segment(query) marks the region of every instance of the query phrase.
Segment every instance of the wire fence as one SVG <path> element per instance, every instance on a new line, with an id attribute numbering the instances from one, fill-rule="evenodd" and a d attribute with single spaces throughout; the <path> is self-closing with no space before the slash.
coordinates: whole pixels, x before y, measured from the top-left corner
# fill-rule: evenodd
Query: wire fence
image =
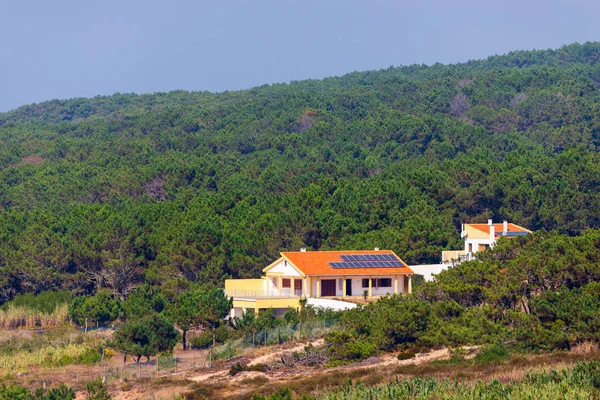
<path id="1" fill-rule="evenodd" d="M 122 356 L 118 359 L 114 358 L 101 363 L 86 365 L 67 365 L 60 367 L 46 368 L 42 369 L 33 368 L 26 373 L 10 374 L 3 377 L 3 382 L 10 384 L 18 384 L 33 387 L 50 387 L 63 383 L 76 388 L 82 389 L 88 381 L 100 380 L 106 383 L 113 382 L 124 382 L 141 379 L 166 377 L 194 370 L 200 370 L 211 366 L 207 363 L 209 350 L 180 350 L 172 354 L 167 354 L 154 357 L 149 360 L 144 359 L 137 363 L 129 357 L 124 362 Z"/>
<path id="2" fill-rule="evenodd" d="M 259 349 L 268 346 L 279 345 L 296 340 L 303 340 L 312 339 L 322 336 L 335 328 L 337 320 L 318 320 L 279 326 L 274 328 L 254 331 L 240 338 L 233 339 L 205 350 L 191 349 L 184 351 L 180 349 L 171 354 L 165 354 L 153 357 L 149 360 L 144 359 L 137 363 L 129 356 L 124 360 L 122 355 L 116 355 L 99 363 L 87 365 L 68 365 L 42 370 L 36 368 L 28 373 L 11 375 L 4 378 L 3 382 L 38 387 L 49 387 L 64 383 L 75 388 L 83 389 L 87 381 L 100 380 L 106 383 L 115 382 L 125 382 L 140 379 L 157 378 L 166 377 L 195 370 L 199 372 L 212 367 L 220 360 L 231 360 L 240 356 L 250 356 Z"/>
<path id="3" fill-rule="evenodd" d="M 252 332 L 238 339 L 230 340 L 222 345 L 213 347 L 207 356 L 209 363 L 218 360 L 228 360 L 241 355 L 247 355 L 258 348 L 268 346 L 278 345 L 295 340 L 307 339 L 311 339 L 319 337 L 331 331 L 337 325 L 337 320 L 318 320 L 279 326 L 274 328 Z"/>

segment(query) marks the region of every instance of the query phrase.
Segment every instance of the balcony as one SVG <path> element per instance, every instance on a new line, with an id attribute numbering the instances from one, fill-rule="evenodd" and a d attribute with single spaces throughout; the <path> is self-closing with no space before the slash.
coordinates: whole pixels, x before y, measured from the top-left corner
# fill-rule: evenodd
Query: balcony
<path id="1" fill-rule="evenodd" d="M 267 291 L 263 290 L 230 289 L 224 290 L 227 297 L 232 297 L 235 299 L 245 299 L 286 298 L 300 298 L 304 295 L 302 289 L 297 289 L 293 290 L 284 288 L 280 291 L 276 290 Z"/>
<path id="2" fill-rule="evenodd" d="M 466 252 L 463 250 L 454 250 L 450 251 L 442 251 L 442 263 L 447 264 L 453 263 L 458 264 L 464 261 L 469 261 L 474 259 L 474 254 L 470 252 Z"/>

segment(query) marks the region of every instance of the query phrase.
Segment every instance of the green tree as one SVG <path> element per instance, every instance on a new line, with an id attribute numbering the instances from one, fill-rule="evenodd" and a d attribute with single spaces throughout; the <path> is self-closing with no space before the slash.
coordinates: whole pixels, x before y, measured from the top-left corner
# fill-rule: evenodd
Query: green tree
<path id="1" fill-rule="evenodd" d="M 200 319 L 201 323 L 207 327 L 213 334 L 213 346 L 216 342 L 215 333 L 216 328 L 222 324 L 225 318 L 229 313 L 233 305 L 233 299 L 226 296 L 223 290 L 216 288 L 201 293 L 199 299 Z"/>
<path id="2" fill-rule="evenodd" d="M 149 361 L 150 357 L 165 351 L 172 351 L 174 347 L 179 339 L 179 334 L 174 327 L 172 322 L 164 316 L 160 314 L 154 314 L 150 316 L 142 319 L 128 321 L 117 329 L 113 337 L 112 346 L 116 349 L 122 352 L 125 356 L 132 355 L 138 364 L 142 356 L 145 356 Z"/>
<path id="3" fill-rule="evenodd" d="M 128 295 L 122 303 L 123 312 L 125 319 L 139 318 L 150 314 L 151 313 L 160 313 L 166 308 L 166 300 L 158 288 L 154 288 L 147 284 L 144 284 L 136 289 Z"/>
<path id="4" fill-rule="evenodd" d="M 169 316 L 182 331 L 182 339 L 183 349 L 187 350 L 187 332 L 191 329 L 199 326 L 202 321 L 200 307 L 200 294 L 198 291 L 190 290 L 177 295 L 174 304 L 170 307 L 168 312 Z"/>
<path id="5" fill-rule="evenodd" d="M 113 321 L 119 317 L 121 310 L 121 304 L 117 298 L 111 295 L 106 291 L 100 291 L 94 296 L 78 296 L 73 299 L 69 306 L 69 314 L 71 319 L 80 326 L 86 325 L 88 323 L 104 324 Z"/>

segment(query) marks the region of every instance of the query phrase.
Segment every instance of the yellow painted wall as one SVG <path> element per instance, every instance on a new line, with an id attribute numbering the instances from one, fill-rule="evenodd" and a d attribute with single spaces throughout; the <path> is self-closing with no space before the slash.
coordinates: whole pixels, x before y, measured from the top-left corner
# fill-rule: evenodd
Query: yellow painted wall
<path id="1" fill-rule="evenodd" d="M 470 226 L 467 223 L 465 226 L 465 230 L 467 233 L 467 238 L 470 239 L 489 239 L 490 235 L 480 230 Z"/>
<path id="2" fill-rule="evenodd" d="M 255 301 L 247 300 L 234 300 L 233 305 L 234 308 L 245 308 L 252 309 L 256 308 L 260 309 L 267 308 L 299 308 L 299 298 L 281 298 L 275 299 L 267 298 L 265 299 L 256 299 Z"/>
<path id="3" fill-rule="evenodd" d="M 257 291 L 264 291 L 264 279 L 225 279 L 225 291 L 234 290 Z"/>
<path id="4" fill-rule="evenodd" d="M 451 251 L 442 251 L 442 261 L 443 263 L 458 259 L 461 256 L 465 255 L 467 253 L 463 250 L 453 250 Z"/>
<path id="5" fill-rule="evenodd" d="M 233 303 L 233 307 L 236 308 L 242 308 L 253 309 L 256 307 L 256 303 L 255 301 L 247 300 L 236 300 L 234 299 Z"/>
<path id="6" fill-rule="evenodd" d="M 267 298 L 263 299 L 257 299 L 257 304 L 258 308 L 288 308 L 290 307 L 295 308 L 299 308 L 299 302 L 300 298 L 282 298 L 274 299 Z"/>

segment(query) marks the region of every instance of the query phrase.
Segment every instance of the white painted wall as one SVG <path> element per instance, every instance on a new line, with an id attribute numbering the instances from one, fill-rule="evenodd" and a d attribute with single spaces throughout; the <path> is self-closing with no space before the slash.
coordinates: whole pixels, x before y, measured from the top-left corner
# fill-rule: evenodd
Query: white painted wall
<path id="1" fill-rule="evenodd" d="M 230 312 L 230 318 L 236 317 L 239 318 L 243 317 L 244 309 L 240 307 L 234 307 Z"/>
<path id="2" fill-rule="evenodd" d="M 357 304 L 352 303 L 343 301 L 328 299 L 316 299 L 312 298 L 307 300 L 307 304 L 311 305 L 315 307 L 329 308 L 335 310 L 346 310 L 356 308 Z"/>
<path id="3" fill-rule="evenodd" d="M 282 261 L 269 270 L 268 273 L 281 273 L 285 276 L 287 277 L 291 276 L 296 277 L 301 277 L 301 275 L 296 269 L 292 267 L 290 263 L 285 260 L 282 260 Z"/>
<path id="4" fill-rule="evenodd" d="M 465 242 L 465 251 L 469 253 L 469 244 L 472 244 L 472 253 L 475 253 L 479 251 L 479 246 L 480 244 L 485 245 L 492 247 L 496 240 L 484 239 L 466 239 Z"/>
<path id="5" fill-rule="evenodd" d="M 346 279 L 352 279 L 352 296 L 363 296 L 364 291 L 369 289 L 368 287 L 364 288 L 362 286 L 362 280 L 370 278 L 367 276 L 347 276 Z M 391 279 L 391 287 L 383 287 L 377 288 L 373 286 L 372 291 L 372 296 L 379 296 L 390 295 L 394 293 L 394 276 L 381 276 L 377 278 L 387 278 Z M 343 296 L 343 278 L 331 276 L 333 277 L 322 277 L 321 280 L 328 279 L 336 279 L 336 296 L 341 297 Z M 312 297 L 316 297 L 317 293 L 317 278 L 312 276 Z M 398 293 L 402 293 L 403 287 L 402 276 L 398 274 Z"/>
<path id="6" fill-rule="evenodd" d="M 433 280 L 435 275 L 439 274 L 442 271 L 452 266 L 449 264 L 433 264 L 431 265 L 411 265 L 410 267 L 414 272 L 416 274 L 423 275 L 424 279 L 429 282 Z"/>

